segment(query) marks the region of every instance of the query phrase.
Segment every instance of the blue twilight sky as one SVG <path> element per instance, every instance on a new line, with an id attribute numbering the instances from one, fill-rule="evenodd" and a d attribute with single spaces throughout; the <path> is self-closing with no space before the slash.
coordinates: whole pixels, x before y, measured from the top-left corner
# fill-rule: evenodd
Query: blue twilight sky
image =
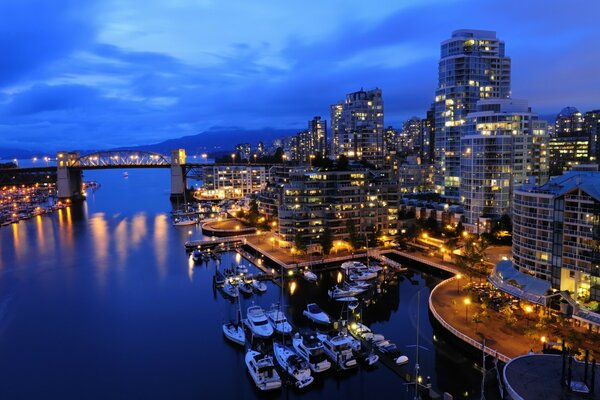
<path id="1" fill-rule="evenodd" d="M 471 1 L 449 0 L 389 1 L 171 0 L 0 0 L 0 147 L 34 148 L 42 144 L 50 149 L 116 146 L 149 143 L 196 133 L 215 127 L 276 128 L 304 128 L 308 119 L 317 114 L 329 119 L 328 106 L 353 90 L 378 86 L 383 89 L 386 125 L 396 125 L 411 115 L 423 116 L 435 93 L 440 42 L 449 37 L 453 30 L 463 28 L 496 30 L 513 62 L 513 97 L 528 99 L 534 110 L 543 115 L 557 113 L 564 105 L 574 105 L 582 111 L 600 107 L 600 1 Z M 231 138 L 234 143 L 245 138 Z"/>

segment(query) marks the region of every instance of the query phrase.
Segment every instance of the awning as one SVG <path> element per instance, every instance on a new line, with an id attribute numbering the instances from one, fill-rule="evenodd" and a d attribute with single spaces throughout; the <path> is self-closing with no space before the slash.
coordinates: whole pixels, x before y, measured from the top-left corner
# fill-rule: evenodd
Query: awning
<path id="1" fill-rule="evenodd" d="M 508 294 L 533 303 L 546 306 L 547 296 L 551 288 L 550 282 L 537 278 L 521 272 L 512 267 L 512 261 L 504 260 L 497 263 L 488 279 L 496 288 Z"/>

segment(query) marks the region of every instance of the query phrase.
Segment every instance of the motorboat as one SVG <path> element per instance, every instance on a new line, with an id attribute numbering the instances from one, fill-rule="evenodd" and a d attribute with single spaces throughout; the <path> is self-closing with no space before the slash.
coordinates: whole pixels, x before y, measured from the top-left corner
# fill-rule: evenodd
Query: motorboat
<path id="1" fill-rule="evenodd" d="M 203 259 L 203 252 L 198 249 L 194 249 L 192 253 L 192 257 L 193 261 L 198 262 L 202 261 Z"/>
<path id="2" fill-rule="evenodd" d="M 248 272 L 248 268 L 246 265 L 240 264 L 241 265 L 236 265 L 234 268 L 236 274 L 247 274 Z"/>
<path id="3" fill-rule="evenodd" d="M 256 280 L 258 279 L 253 279 L 251 283 L 253 289 L 260 293 L 263 293 L 267 291 L 267 285 L 263 282 Z"/>
<path id="4" fill-rule="evenodd" d="M 225 281 L 222 289 L 225 294 L 229 296 L 234 298 L 238 297 L 239 293 L 238 292 L 238 286 L 235 282 L 230 279 L 226 279 Z"/>
<path id="5" fill-rule="evenodd" d="M 253 305 L 247 308 L 247 317 L 245 321 L 246 325 L 251 331 L 254 337 L 262 338 L 266 338 L 270 337 L 273 333 L 273 328 L 269 322 L 267 317 L 264 311 L 259 305 Z"/>
<path id="6" fill-rule="evenodd" d="M 216 286 L 220 286 L 225 284 L 226 280 L 225 276 L 221 271 L 217 269 L 213 278 L 213 282 Z"/>
<path id="7" fill-rule="evenodd" d="M 355 297 L 351 296 L 347 297 L 341 297 L 335 298 L 336 301 L 341 302 L 346 302 L 351 303 L 356 302 L 359 300 Z"/>
<path id="8" fill-rule="evenodd" d="M 374 335 L 370 328 L 363 324 L 359 322 L 353 322 L 348 325 L 348 329 L 349 333 L 358 339 L 363 339 L 368 341 L 372 341 Z"/>
<path id="9" fill-rule="evenodd" d="M 274 304 L 269 311 L 266 312 L 267 317 L 269 322 L 273 328 L 278 334 L 287 335 L 292 333 L 292 327 L 284 313 L 278 305 Z"/>
<path id="10" fill-rule="evenodd" d="M 309 269 L 307 268 L 302 271 L 302 275 L 304 279 L 310 282 L 316 282 L 318 278 L 316 274 Z"/>
<path id="11" fill-rule="evenodd" d="M 316 336 L 322 342 L 324 351 L 331 361 L 340 369 L 347 370 L 356 367 L 358 364 L 356 358 L 354 357 L 351 345 L 353 340 L 350 336 L 339 334 L 333 337 L 321 333 L 317 333 Z"/>
<path id="12" fill-rule="evenodd" d="M 367 348 L 361 341 L 357 339 L 353 339 L 351 345 L 352 350 L 357 359 L 369 366 L 374 365 L 379 359 L 379 355 L 375 354 L 373 350 Z"/>
<path id="13" fill-rule="evenodd" d="M 390 355 L 396 364 L 400 365 L 408 363 L 408 357 L 401 354 L 401 352 L 394 343 L 384 339 L 385 340 L 374 341 L 373 343 L 376 348 L 381 352 Z"/>
<path id="14" fill-rule="evenodd" d="M 198 219 L 194 217 L 187 217 L 183 216 L 181 217 L 177 217 L 173 219 L 173 225 L 176 226 L 183 226 L 194 225 L 198 223 Z"/>
<path id="15" fill-rule="evenodd" d="M 246 352 L 245 360 L 248 371 L 259 390 L 267 391 L 280 388 L 282 384 L 281 379 L 275 368 L 272 357 L 251 349 Z"/>
<path id="16" fill-rule="evenodd" d="M 330 317 L 315 303 L 307 304 L 307 308 L 303 311 L 303 315 L 314 322 L 320 324 L 326 325 L 331 323 Z"/>
<path id="17" fill-rule="evenodd" d="M 348 272 L 348 279 L 352 281 L 365 281 L 375 279 L 377 278 L 377 272 L 375 272 L 367 270 L 352 270 Z"/>
<path id="18" fill-rule="evenodd" d="M 323 345 L 317 337 L 312 335 L 308 336 L 302 336 L 297 333 L 292 339 L 292 344 L 298 355 L 306 361 L 307 361 L 310 368 L 313 372 L 319 373 L 330 369 L 331 365 L 330 361 L 328 360 L 323 348 Z"/>
<path id="19" fill-rule="evenodd" d="M 352 270 L 357 270 L 366 269 L 367 267 L 366 265 L 360 262 L 356 261 L 349 261 L 342 263 L 341 268 L 343 271 L 348 272 Z"/>
<path id="20" fill-rule="evenodd" d="M 341 286 L 335 285 L 332 289 L 328 290 L 328 294 L 331 299 L 344 298 L 349 297 L 353 297 L 366 291 L 366 289 L 353 287 L 347 285 Z"/>
<path id="21" fill-rule="evenodd" d="M 295 380 L 295 386 L 299 388 L 303 388 L 309 385 L 314 381 L 314 377 L 311 376 L 311 370 L 307 361 L 298 355 L 290 348 L 282 344 L 275 342 L 273 345 L 273 350 L 276 360 L 281 367 L 291 378 Z"/>
<path id="22" fill-rule="evenodd" d="M 244 281 L 243 281 L 237 286 L 239 286 L 239 290 L 243 293 L 247 295 L 251 295 L 253 292 L 253 287 L 251 283 Z"/>

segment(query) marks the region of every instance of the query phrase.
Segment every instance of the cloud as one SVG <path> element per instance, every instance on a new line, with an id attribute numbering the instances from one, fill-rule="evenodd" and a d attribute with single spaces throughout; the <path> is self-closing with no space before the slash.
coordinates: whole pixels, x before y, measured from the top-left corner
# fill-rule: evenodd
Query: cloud
<path id="1" fill-rule="evenodd" d="M 448 38 L 454 29 L 469 28 L 497 30 L 513 63 L 513 96 L 528 99 L 534 110 L 542 114 L 559 110 L 564 105 L 574 105 L 583 110 L 597 106 L 600 81 L 596 77 L 600 54 L 596 48 L 600 31 L 594 18 L 600 6 L 590 2 L 584 14 L 579 7 L 509 0 L 499 9 L 492 3 L 472 1 L 393 2 L 377 5 L 347 1 L 287 3 L 276 2 L 149 0 L 141 7 L 133 0 L 104 0 L 100 2 L 22 0 L 0 3 L 0 133 L 5 141 L 33 146 L 45 140 L 66 149 L 77 137 L 77 145 L 98 148 L 148 143 L 195 133 L 218 126 L 241 126 L 252 130 L 266 126 L 305 129 L 307 120 L 318 114 L 329 120 L 329 105 L 344 98 L 345 94 L 363 88 L 381 87 L 384 95 L 386 125 L 397 125 L 412 115 L 424 116 L 435 95 L 440 42 Z"/>

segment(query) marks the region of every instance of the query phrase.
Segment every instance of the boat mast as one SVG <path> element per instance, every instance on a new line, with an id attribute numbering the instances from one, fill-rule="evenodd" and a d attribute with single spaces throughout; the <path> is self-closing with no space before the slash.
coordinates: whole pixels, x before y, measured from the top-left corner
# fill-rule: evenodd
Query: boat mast
<path id="1" fill-rule="evenodd" d="M 420 316 L 420 297 L 421 291 L 420 293 L 420 289 L 417 294 L 417 320 L 416 318 L 417 323 L 416 330 L 417 334 L 416 341 L 416 347 L 415 370 L 415 395 L 414 399 L 419 400 L 420 398 L 418 383 L 419 371 L 419 350 Z"/>

